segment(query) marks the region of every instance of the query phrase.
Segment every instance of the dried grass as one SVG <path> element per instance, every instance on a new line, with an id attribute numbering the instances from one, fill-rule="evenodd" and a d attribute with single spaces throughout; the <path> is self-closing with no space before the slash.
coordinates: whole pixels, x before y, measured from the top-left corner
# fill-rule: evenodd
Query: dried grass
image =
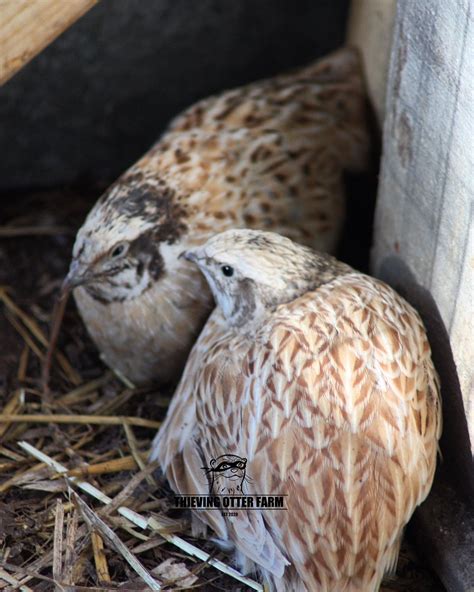
<path id="1" fill-rule="evenodd" d="M 0 590 L 107 590 L 111 589 L 156 590 L 206 589 L 217 590 L 264 590 L 261 585 L 243 576 L 228 565 L 228 557 L 215 557 L 215 549 L 206 541 L 192 541 L 188 521 L 168 516 L 168 492 L 152 477 L 156 466 L 147 463 L 147 452 L 160 422 L 125 413 L 131 401 L 143 396 L 153 397 L 163 416 L 170 396 L 141 391 L 111 371 L 102 371 L 102 375 L 89 380 L 84 379 L 63 353 L 53 351 L 39 321 L 15 302 L 12 292 L 0 286 L 0 301 L 3 305 L 3 312 L 24 345 L 18 363 L 16 382 L 20 385 L 11 392 L 0 413 L 0 495 L 0 514 L 6 508 L 5 518 L 0 518 Z M 40 375 L 46 364 L 50 364 L 46 374 Z M 93 508 L 87 499 L 100 504 Z M 32 365 L 37 375 L 31 376 Z"/>

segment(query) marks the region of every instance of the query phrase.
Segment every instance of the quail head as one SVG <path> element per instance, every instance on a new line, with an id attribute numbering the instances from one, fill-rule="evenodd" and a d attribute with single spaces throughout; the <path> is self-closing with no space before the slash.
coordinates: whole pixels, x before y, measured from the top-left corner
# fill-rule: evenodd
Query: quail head
<path id="1" fill-rule="evenodd" d="M 207 279 L 217 304 L 192 350 L 164 422 L 153 443 L 151 460 L 158 459 L 175 493 L 201 496 L 209 491 L 203 469 L 211 458 L 245 458 L 246 494 L 257 499 L 255 506 L 246 505 L 234 512 L 192 510 L 195 529 L 211 527 L 220 539 L 235 548 L 236 560 L 244 571 L 260 573 L 273 590 L 299 592 L 376 592 L 384 575 L 395 568 L 403 529 L 415 509 L 428 495 L 433 479 L 441 427 L 441 411 L 438 380 L 423 324 L 414 309 L 388 286 L 333 259 L 273 233 L 245 229 L 226 231 L 211 238 L 205 245 L 188 250 L 183 256 L 196 264 Z M 260 509 L 257 502 L 264 495 L 285 495 L 285 512 Z"/>
<path id="2" fill-rule="evenodd" d="M 344 216 L 343 171 L 363 169 L 367 162 L 369 142 L 364 88 L 357 53 L 350 49 L 343 49 L 326 58 L 295 72 L 248 85 L 199 102 L 174 120 L 160 140 L 100 198 L 78 233 L 66 285 L 73 289 L 78 308 L 89 332 L 107 363 L 138 384 L 175 378 L 182 368 L 191 347 L 213 305 L 209 287 L 196 268 L 178 257 L 181 251 L 204 242 L 211 234 L 232 227 L 247 227 L 273 230 L 308 245 L 327 251 L 335 249 Z"/>

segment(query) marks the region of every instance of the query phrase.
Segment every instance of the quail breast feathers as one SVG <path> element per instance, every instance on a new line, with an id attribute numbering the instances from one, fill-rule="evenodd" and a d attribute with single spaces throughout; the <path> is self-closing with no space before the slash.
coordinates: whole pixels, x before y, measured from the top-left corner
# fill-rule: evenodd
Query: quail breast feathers
<path id="1" fill-rule="evenodd" d="M 77 235 L 67 285 L 73 288 L 78 308 L 90 334 L 107 362 L 137 384 L 172 379 L 182 368 L 190 349 L 212 308 L 212 297 L 206 282 L 196 268 L 177 256 L 181 251 L 204 242 L 211 234 L 233 227 L 248 227 L 274 231 L 312 247 L 327 251 L 335 249 L 344 216 L 343 170 L 362 170 L 367 162 L 369 146 L 364 88 L 357 53 L 350 49 L 343 49 L 311 65 L 289 74 L 254 83 L 199 102 L 174 120 L 160 140 L 100 198 Z"/>

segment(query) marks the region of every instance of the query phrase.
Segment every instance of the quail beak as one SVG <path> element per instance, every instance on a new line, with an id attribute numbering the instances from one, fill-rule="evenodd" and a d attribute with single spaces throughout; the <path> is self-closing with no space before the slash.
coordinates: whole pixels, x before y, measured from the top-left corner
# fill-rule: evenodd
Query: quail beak
<path id="1" fill-rule="evenodd" d="M 178 259 L 184 259 L 191 262 L 198 264 L 198 260 L 200 259 L 198 250 L 190 250 L 186 251 L 183 251 L 178 257 Z"/>
<path id="2" fill-rule="evenodd" d="M 75 288 L 84 284 L 90 280 L 90 277 L 77 260 L 72 260 L 68 273 L 62 284 L 61 292 L 64 294 L 69 292 Z"/>

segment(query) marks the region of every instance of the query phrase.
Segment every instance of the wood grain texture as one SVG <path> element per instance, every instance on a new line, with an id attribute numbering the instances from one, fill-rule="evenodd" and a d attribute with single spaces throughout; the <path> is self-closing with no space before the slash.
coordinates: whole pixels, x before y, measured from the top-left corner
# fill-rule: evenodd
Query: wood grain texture
<path id="1" fill-rule="evenodd" d="M 0 84 L 4 84 L 10 78 L 36 55 L 91 8 L 98 0 L 0 0 Z"/>
<path id="2" fill-rule="evenodd" d="M 374 273 L 394 286 L 420 313 L 427 329 L 436 368 L 440 376 L 444 426 L 441 445 L 443 473 L 435 481 L 434 493 L 418 511 L 414 531 L 418 549 L 422 549 L 448 590 L 458 592 L 474 590 L 474 571 L 472 559 L 472 542 L 474 538 L 474 522 L 471 510 L 474 487 L 472 453 L 474 449 L 473 298 L 474 291 L 473 280 L 474 262 L 473 227 L 474 161 L 473 157 L 474 39 L 473 3 L 469 0 L 407 0 L 398 4 L 388 82 L 383 144 L 383 154 L 376 214 L 372 269 Z"/>
<path id="3" fill-rule="evenodd" d="M 472 196 L 474 192 L 473 125 L 474 71 L 474 24 L 471 0 L 409 0 L 399 4 L 394 37 L 387 95 L 382 164 L 375 227 L 375 241 L 373 255 L 373 272 L 385 279 L 391 274 L 409 300 L 417 290 L 425 293 L 418 307 L 428 325 L 430 318 L 439 317 L 440 325 L 432 334 L 432 346 L 441 363 L 453 358 L 456 372 L 449 374 L 439 367 L 443 388 L 446 424 L 445 435 L 452 434 L 451 451 L 454 460 L 468 444 L 466 424 L 474 445 L 473 304 L 473 279 L 474 261 Z M 412 278 L 410 282 L 403 280 L 398 272 L 393 272 L 396 265 L 402 265 Z M 459 399 L 460 413 L 456 421 L 452 412 L 455 399 Z M 447 336 L 443 345 L 443 330 Z"/>

